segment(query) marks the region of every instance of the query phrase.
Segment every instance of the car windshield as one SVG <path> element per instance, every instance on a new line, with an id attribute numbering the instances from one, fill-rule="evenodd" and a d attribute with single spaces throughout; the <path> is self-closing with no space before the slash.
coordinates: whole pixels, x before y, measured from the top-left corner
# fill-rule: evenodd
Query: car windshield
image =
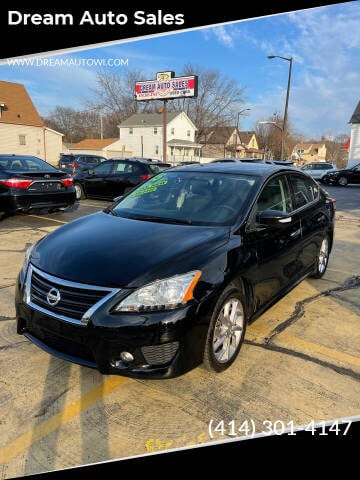
<path id="1" fill-rule="evenodd" d="M 247 175 L 241 175 L 205 172 L 199 173 L 192 171 L 187 172 L 181 171 L 167 171 L 158 174 L 138 187 L 120 201 L 111 211 L 114 215 L 148 221 L 202 225 L 232 225 L 240 215 L 245 205 L 255 182 L 255 177 Z"/>
<path id="2" fill-rule="evenodd" d="M 16 172 L 53 172 L 57 171 L 54 167 L 40 159 L 35 157 L 8 156 L 10 157 L 1 157 L 0 162 L 0 169 Z"/>

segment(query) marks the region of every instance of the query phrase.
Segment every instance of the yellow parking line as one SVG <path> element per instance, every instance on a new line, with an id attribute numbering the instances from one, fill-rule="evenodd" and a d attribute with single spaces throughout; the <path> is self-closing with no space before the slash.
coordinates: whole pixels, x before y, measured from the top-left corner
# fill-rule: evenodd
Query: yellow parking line
<path id="1" fill-rule="evenodd" d="M 128 378 L 111 376 L 100 385 L 75 401 L 66 406 L 64 409 L 41 423 L 34 426 L 32 430 L 22 435 L 10 443 L 0 450 L 0 464 L 5 463 L 25 450 L 38 441 L 68 422 L 102 398 L 109 394 L 118 387 L 128 381 Z"/>
<path id="2" fill-rule="evenodd" d="M 105 203 L 106 203 L 105 201 L 104 204 L 98 204 L 100 205 L 85 203 L 82 205 L 86 207 L 88 206 L 100 208 L 104 207 Z M 108 202 L 109 204 L 110 202 L 110 201 Z"/>
<path id="3" fill-rule="evenodd" d="M 311 342 L 289 335 L 285 333 L 280 333 L 276 338 L 279 340 L 283 340 L 292 344 L 304 348 L 313 352 L 320 353 L 333 358 L 342 362 L 349 363 L 360 367 L 360 358 L 344 353 L 338 351 L 324 346 L 316 343 Z M 248 329 L 258 331 L 266 335 L 270 334 L 272 330 L 266 327 L 258 325 L 250 325 L 252 326 Z"/>
<path id="4" fill-rule="evenodd" d="M 63 221 L 47 217 L 43 216 L 33 215 L 35 214 L 29 214 L 31 215 L 27 215 L 29 216 L 41 219 L 49 220 L 54 222 L 64 224 L 69 223 L 64 221 Z"/>

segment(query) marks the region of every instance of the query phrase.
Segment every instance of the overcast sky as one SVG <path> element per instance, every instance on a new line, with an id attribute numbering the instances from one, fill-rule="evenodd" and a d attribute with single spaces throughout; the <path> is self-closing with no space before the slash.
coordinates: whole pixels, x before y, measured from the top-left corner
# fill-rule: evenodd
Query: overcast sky
<path id="1" fill-rule="evenodd" d="M 70 59 L 84 64 L 75 66 L 43 65 L 38 56 L 38 66 L 13 66 L 6 64 L 0 65 L 0 79 L 24 84 L 40 114 L 44 116 L 58 105 L 83 109 L 85 100 L 91 98 L 95 86 L 98 67 L 91 65 L 94 59 L 113 59 L 119 64 L 123 59 L 123 66 L 106 67 L 120 74 L 126 69 L 142 69 L 147 79 L 155 78 L 156 72 L 170 70 L 180 73 L 184 64 L 191 63 L 218 70 L 224 75 L 235 80 L 244 88 L 244 108 L 251 108 L 247 116 L 241 118 L 240 128 L 246 130 L 253 129 L 257 121 L 268 117 L 275 113 L 283 115 L 289 66 L 289 62 L 276 58 L 272 60 L 267 59 L 267 55 L 276 55 L 293 58 L 293 71 L 288 112 L 291 123 L 297 132 L 313 137 L 331 134 L 350 133 L 349 120 L 360 98 L 360 1 L 351 2 L 238 22 L 165 35 L 111 44 L 99 47 L 53 55 L 47 59 Z"/>

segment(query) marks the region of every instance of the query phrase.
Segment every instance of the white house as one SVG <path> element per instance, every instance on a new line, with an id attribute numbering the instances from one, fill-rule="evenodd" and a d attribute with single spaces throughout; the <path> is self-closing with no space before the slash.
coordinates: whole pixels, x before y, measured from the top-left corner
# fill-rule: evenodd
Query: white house
<path id="1" fill-rule="evenodd" d="M 360 163 L 360 100 L 350 120 L 351 128 L 350 144 L 349 153 L 348 164 L 348 168 Z"/>
<path id="2" fill-rule="evenodd" d="M 115 138 L 110 138 L 108 139 L 85 139 L 75 144 L 72 144 L 68 149 L 69 153 L 93 154 L 102 156 L 106 158 L 119 157 L 124 157 L 134 156 L 133 152 L 125 149 L 124 143 L 119 140 Z"/>
<path id="3" fill-rule="evenodd" d="M 120 140 L 126 145 L 126 149 L 134 151 L 134 156 L 153 158 L 163 160 L 163 113 L 142 113 L 140 114 L 134 114 L 128 118 L 119 125 L 120 135 Z M 167 112 L 166 117 L 167 123 L 166 130 L 167 156 L 166 160 L 172 162 L 198 160 L 199 158 L 202 145 L 194 141 L 197 129 L 185 112 Z"/>
<path id="4" fill-rule="evenodd" d="M 22 84 L 3 81 L 0 81 L 0 153 L 7 154 L 21 154 L 37 156 L 50 163 L 56 165 L 63 148 L 62 142 L 63 134 L 46 127 L 25 88 Z"/>

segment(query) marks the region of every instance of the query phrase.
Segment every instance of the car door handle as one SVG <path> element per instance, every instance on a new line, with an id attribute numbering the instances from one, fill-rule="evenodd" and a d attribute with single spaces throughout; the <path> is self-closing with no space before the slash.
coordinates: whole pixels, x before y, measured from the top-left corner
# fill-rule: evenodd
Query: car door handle
<path id="1" fill-rule="evenodd" d="M 301 235 L 301 228 L 298 228 L 298 229 L 291 233 L 290 236 L 293 238 L 295 238 Z"/>

